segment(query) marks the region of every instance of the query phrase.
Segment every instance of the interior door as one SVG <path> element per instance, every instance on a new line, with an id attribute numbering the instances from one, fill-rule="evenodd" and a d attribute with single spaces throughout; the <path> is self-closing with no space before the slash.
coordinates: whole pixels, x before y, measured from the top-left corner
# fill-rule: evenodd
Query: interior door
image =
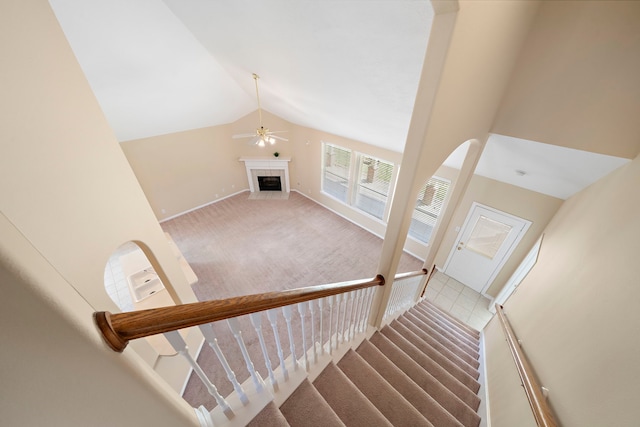
<path id="1" fill-rule="evenodd" d="M 478 292 L 484 292 L 494 279 L 528 228 L 531 222 L 474 202 L 467 217 L 445 266 L 444 273 Z"/>

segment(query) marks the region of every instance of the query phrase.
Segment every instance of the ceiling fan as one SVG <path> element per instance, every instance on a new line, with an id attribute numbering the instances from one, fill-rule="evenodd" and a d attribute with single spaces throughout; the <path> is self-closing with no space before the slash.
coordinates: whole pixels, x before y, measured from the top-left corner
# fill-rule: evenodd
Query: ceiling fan
<path id="1" fill-rule="evenodd" d="M 232 136 L 233 139 L 252 138 L 248 143 L 250 145 L 256 145 L 262 147 L 268 144 L 272 145 L 275 144 L 276 140 L 287 141 L 289 139 L 279 136 L 273 134 L 278 133 L 282 133 L 287 131 L 271 131 L 262 125 L 262 115 L 259 95 L 258 86 L 258 82 L 259 76 L 254 73 L 252 75 L 255 82 L 257 102 L 258 103 L 259 121 L 259 126 L 254 133 L 236 134 Z"/>

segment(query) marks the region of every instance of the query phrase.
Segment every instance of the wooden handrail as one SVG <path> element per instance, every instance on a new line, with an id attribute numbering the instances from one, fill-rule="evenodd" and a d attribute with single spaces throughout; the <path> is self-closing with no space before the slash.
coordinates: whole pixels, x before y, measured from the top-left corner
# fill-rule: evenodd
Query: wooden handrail
<path id="1" fill-rule="evenodd" d="M 395 281 L 424 275 L 428 274 L 428 270 L 426 269 L 421 269 L 423 270 L 412 271 L 414 272 L 399 273 L 395 275 L 394 280 Z"/>
<path id="2" fill-rule="evenodd" d="M 369 280 L 358 280 L 306 287 L 276 292 L 272 292 L 215 300 L 136 311 L 112 314 L 104 311 L 94 313 L 94 318 L 107 344 L 115 351 L 122 352 L 130 340 L 208 323 L 275 308 L 375 286 L 383 286 L 385 282 L 383 275 L 378 275 L 374 278 Z"/>
<path id="3" fill-rule="evenodd" d="M 554 416 L 542 392 L 542 389 L 535 377 L 534 371 L 524 353 L 521 349 L 514 332 L 504 313 L 503 307 L 499 304 L 495 304 L 496 310 L 502 327 L 503 327 L 508 345 L 516 366 L 535 419 L 538 426 L 549 427 L 555 427 L 559 425 Z"/>

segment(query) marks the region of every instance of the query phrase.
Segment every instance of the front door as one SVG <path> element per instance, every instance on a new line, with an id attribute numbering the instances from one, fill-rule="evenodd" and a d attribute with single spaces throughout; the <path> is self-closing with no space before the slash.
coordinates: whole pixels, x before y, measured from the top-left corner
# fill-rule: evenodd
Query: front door
<path id="1" fill-rule="evenodd" d="M 444 273 L 478 292 L 484 292 L 488 288 L 531 224 L 531 222 L 474 202 L 462 228 L 457 238 L 456 243 L 445 265 Z"/>

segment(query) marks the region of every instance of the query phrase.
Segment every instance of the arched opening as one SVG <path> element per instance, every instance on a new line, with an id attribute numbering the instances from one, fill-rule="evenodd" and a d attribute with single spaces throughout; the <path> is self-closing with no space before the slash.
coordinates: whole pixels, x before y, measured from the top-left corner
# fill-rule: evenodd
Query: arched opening
<path id="1" fill-rule="evenodd" d="M 147 257 L 139 245 L 134 242 L 130 241 L 121 245 L 114 251 L 105 265 L 104 278 L 105 291 L 122 312 L 132 311 L 136 309 L 135 304 L 165 288 L 151 265 L 151 261 Z"/>

